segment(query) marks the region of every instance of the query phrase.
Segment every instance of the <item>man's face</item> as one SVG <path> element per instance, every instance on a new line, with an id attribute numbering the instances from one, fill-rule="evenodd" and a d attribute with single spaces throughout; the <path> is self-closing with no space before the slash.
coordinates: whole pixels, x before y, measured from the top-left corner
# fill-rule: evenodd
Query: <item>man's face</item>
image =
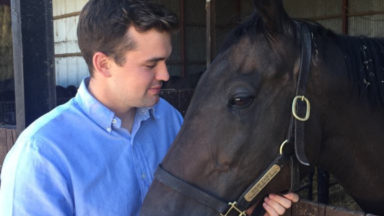
<path id="1" fill-rule="evenodd" d="M 110 70 L 111 76 L 108 80 L 108 85 L 114 99 L 115 106 L 118 105 L 120 111 L 133 107 L 143 107 L 152 106 L 158 102 L 160 90 L 163 82 L 168 80 L 169 76 L 166 64 L 166 61 L 170 55 L 172 50 L 171 43 L 170 34 L 166 32 L 159 32 L 155 30 L 151 30 L 141 33 L 137 31 L 133 26 L 128 29 L 128 36 L 133 40 L 136 45 L 134 49 L 130 50 L 125 53 L 125 63 L 119 66 L 114 60 L 110 61 Z"/>

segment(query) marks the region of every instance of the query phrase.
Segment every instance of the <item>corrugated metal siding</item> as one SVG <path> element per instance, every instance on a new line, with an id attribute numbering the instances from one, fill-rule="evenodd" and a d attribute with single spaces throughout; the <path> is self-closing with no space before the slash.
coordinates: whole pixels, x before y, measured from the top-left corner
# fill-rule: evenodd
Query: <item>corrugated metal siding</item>
<path id="1" fill-rule="evenodd" d="M 355 16 L 349 18 L 349 35 L 364 35 L 374 37 L 384 37 L 384 0 L 350 0 L 349 10 L 350 14 L 361 14 L 376 13 L 377 15 Z M 382 13 L 378 14 L 377 13 Z"/>
<path id="2" fill-rule="evenodd" d="M 349 0 L 348 11 L 348 35 L 363 35 L 373 37 L 384 37 L 384 0 Z M 343 2 L 342 0 L 285 0 L 285 6 L 290 16 L 298 18 L 306 18 L 314 20 L 326 27 L 338 33 L 342 33 L 342 28 L 343 22 L 342 18 Z"/>
<path id="3" fill-rule="evenodd" d="M 80 51 L 77 44 L 77 38 L 76 31 L 78 20 L 78 13 L 88 0 L 53 0 L 54 32 L 55 54 L 56 82 L 56 84 L 66 87 L 70 85 L 78 86 L 83 78 L 88 75 L 88 70 L 85 62 L 81 56 L 79 55 Z"/>
<path id="4" fill-rule="evenodd" d="M 374 11 L 383 10 L 384 2 L 383 0 L 349 0 L 349 9 L 350 13 L 356 12 L 361 11 L 359 12 L 366 11 Z"/>
<path id="5" fill-rule="evenodd" d="M 77 15 L 87 0 L 53 0 L 55 37 L 56 70 L 57 84 L 65 86 L 72 85 L 78 85 L 82 77 L 87 75 L 88 71 L 85 62 L 79 54 L 79 50 L 77 44 L 76 29 L 78 17 L 72 15 Z M 205 0 L 185 0 L 185 10 L 184 16 L 185 24 L 185 40 L 184 45 L 185 49 L 186 73 L 191 74 L 197 73 L 205 69 L 205 48 L 206 44 L 205 31 Z M 307 18 L 315 20 L 324 26 L 338 33 L 342 33 L 342 0 L 284 0 L 285 6 L 290 16 L 298 18 Z M 216 47 L 218 50 L 229 30 L 233 29 L 239 21 L 253 12 L 252 0 L 241 0 L 241 2 L 230 0 L 221 0 L 216 2 Z M 361 16 L 350 16 L 348 20 L 349 35 L 384 36 L 384 13 L 379 15 Z M 182 38 L 179 31 L 172 37 L 173 52 L 169 60 L 169 71 L 171 75 L 181 75 L 182 67 Z M 349 0 L 349 13 L 353 14 L 372 11 L 384 11 L 384 0 Z M 156 2 L 164 4 L 169 8 L 180 16 L 180 1 L 168 0 L 156 0 Z"/>
<path id="6" fill-rule="evenodd" d="M 75 12 L 79 12 L 86 3 L 89 0 L 54 0 L 52 1 L 53 7 L 53 15 L 56 16 L 69 14 Z"/>
<path id="7" fill-rule="evenodd" d="M 327 28 L 335 32 L 336 33 L 341 34 L 342 32 L 342 19 L 326 19 L 324 20 L 317 20 L 318 23 Z"/>
<path id="8" fill-rule="evenodd" d="M 203 71 L 206 65 L 205 61 L 206 57 L 206 30 L 205 26 L 206 24 L 206 20 L 205 1 L 199 0 L 200 1 L 192 0 L 185 0 L 185 15 L 184 13 L 185 21 L 185 44 L 186 66 L 186 74 L 196 74 Z"/>
<path id="9" fill-rule="evenodd" d="M 363 35 L 371 37 L 384 37 L 384 15 L 374 15 L 372 16 L 362 16 L 349 18 L 349 34 L 352 35 Z"/>
<path id="10" fill-rule="evenodd" d="M 88 0 L 53 0 L 54 31 L 55 51 L 56 82 L 57 84 L 65 87 L 69 85 L 73 85 L 78 86 L 83 78 L 89 74 L 85 61 L 80 55 L 80 51 L 78 47 L 76 31 L 77 31 L 78 15 L 82 8 Z M 172 40 L 173 51 L 168 64 L 169 71 L 171 75 L 180 75 L 180 71 L 182 71 L 181 58 L 181 38 L 179 32 L 178 32 L 173 35 Z M 204 47 L 204 44 L 199 36 L 202 34 L 204 37 L 204 31 L 196 33 L 193 31 L 196 29 L 190 28 L 186 33 L 191 41 L 195 39 L 199 42 L 197 43 L 193 42 L 185 45 L 189 48 L 186 50 L 192 50 L 187 57 L 186 61 L 196 61 L 196 56 L 202 57 L 201 53 L 196 54 L 195 45 L 200 45 Z M 156 2 L 163 4 L 180 16 L 180 8 L 179 1 L 169 0 L 156 0 Z M 187 67 L 187 71 L 193 72 L 196 71 L 196 66 L 192 65 Z M 191 4 L 193 4 L 195 0 L 190 0 Z M 196 49 L 200 51 L 200 48 Z"/>
<path id="11" fill-rule="evenodd" d="M 60 19 L 54 20 L 54 32 L 55 50 L 55 54 L 77 53 L 81 52 L 80 51 L 77 44 L 77 35 L 76 31 L 78 20 L 78 16 L 73 16 L 75 17 L 71 17 Z"/>
<path id="12" fill-rule="evenodd" d="M 286 10 L 291 17 L 298 18 L 312 19 L 318 22 L 322 25 L 332 30 L 337 33 L 342 33 L 342 22 L 341 18 L 326 18 L 331 17 L 337 15 L 341 15 L 342 9 L 342 0 L 324 0 L 320 1 L 316 0 L 284 0 Z"/>
<path id="13" fill-rule="evenodd" d="M 299 18 L 318 17 L 330 16 L 331 15 L 340 14 L 341 12 L 342 1 L 340 0 L 288 0 L 284 0 L 285 7 L 287 11 L 290 16 Z"/>

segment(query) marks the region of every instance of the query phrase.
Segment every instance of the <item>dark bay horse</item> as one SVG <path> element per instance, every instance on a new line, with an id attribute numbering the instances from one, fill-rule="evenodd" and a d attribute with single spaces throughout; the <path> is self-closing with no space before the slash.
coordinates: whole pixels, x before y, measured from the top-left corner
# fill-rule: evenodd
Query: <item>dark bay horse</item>
<path id="1" fill-rule="evenodd" d="M 156 177 L 144 202 L 141 215 L 148 216 L 173 216 L 245 215 L 244 211 L 232 201 L 243 202 L 245 197 L 251 193 L 251 198 L 245 200 L 251 205 L 259 202 L 269 192 L 278 193 L 289 189 L 294 167 L 287 165 L 291 160 L 280 160 L 284 152 L 294 148 L 294 158 L 305 164 L 318 166 L 333 174 L 364 211 L 384 216 L 384 40 L 336 35 L 317 24 L 290 19 L 283 8 L 282 0 L 254 0 L 256 11 L 246 22 L 234 30 L 224 47 L 201 78 L 185 118 L 184 124 L 169 152 L 156 173 Z M 301 119 L 299 124 L 292 114 L 301 109 L 296 118 L 309 114 L 309 120 Z M 221 203 L 232 202 L 227 206 L 222 208 Z M 291 102 L 300 93 L 299 101 Z M 291 131 L 301 128 L 298 133 Z M 288 142 L 282 142 L 288 138 Z"/>

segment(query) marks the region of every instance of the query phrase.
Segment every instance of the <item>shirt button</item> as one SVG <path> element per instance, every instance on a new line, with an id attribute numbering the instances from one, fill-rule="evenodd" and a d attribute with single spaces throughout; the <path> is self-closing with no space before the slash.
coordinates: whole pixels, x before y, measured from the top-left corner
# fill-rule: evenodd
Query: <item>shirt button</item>
<path id="1" fill-rule="evenodd" d="M 105 129 L 109 132 L 111 132 L 113 130 L 110 128 Z"/>
<path id="2" fill-rule="evenodd" d="M 146 179 L 146 175 L 144 174 L 141 175 L 142 179 Z"/>
<path id="3" fill-rule="evenodd" d="M 116 124 L 117 122 L 118 121 L 114 118 L 112 121 L 113 124 Z"/>

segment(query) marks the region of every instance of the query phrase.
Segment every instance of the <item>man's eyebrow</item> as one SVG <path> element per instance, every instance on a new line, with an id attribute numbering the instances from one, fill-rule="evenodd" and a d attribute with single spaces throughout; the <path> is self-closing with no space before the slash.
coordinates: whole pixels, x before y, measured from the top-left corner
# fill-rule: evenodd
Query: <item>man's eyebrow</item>
<path id="1" fill-rule="evenodd" d="M 165 60 L 168 58 L 162 57 L 154 57 L 156 58 L 152 58 L 145 61 L 148 63 L 152 63 Z"/>

